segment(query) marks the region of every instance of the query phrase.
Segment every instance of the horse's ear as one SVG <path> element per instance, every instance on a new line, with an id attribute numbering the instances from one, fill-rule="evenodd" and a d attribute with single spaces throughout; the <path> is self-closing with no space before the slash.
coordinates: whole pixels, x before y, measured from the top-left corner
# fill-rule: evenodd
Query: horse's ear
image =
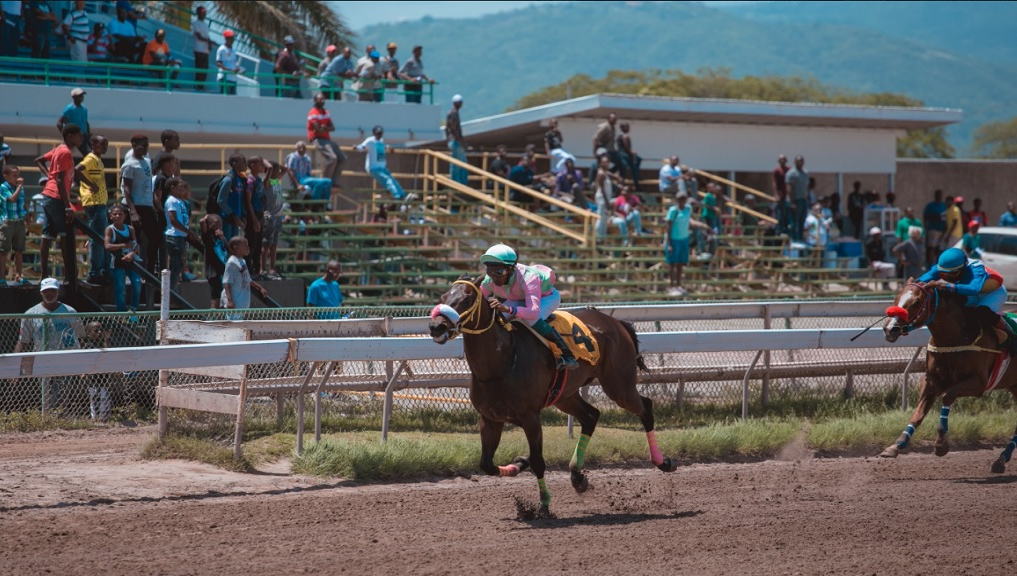
<path id="1" fill-rule="evenodd" d="M 485 277 L 486 276 L 482 274 L 472 279 L 472 281 L 476 286 L 480 286 L 483 281 Z"/>
<path id="2" fill-rule="evenodd" d="M 913 276 L 909 276 L 905 284 L 908 284 L 915 283 L 915 280 Z"/>
<path id="3" fill-rule="evenodd" d="M 465 273 L 464 273 L 460 275 L 457 280 L 469 280 L 470 278 L 469 274 Z"/>

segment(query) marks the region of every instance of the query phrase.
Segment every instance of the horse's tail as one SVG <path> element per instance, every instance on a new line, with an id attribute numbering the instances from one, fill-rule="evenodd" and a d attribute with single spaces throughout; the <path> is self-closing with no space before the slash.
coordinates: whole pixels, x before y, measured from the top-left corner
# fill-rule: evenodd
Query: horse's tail
<path id="1" fill-rule="evenodd" d="M 645 364 L 643 357 L 639 352 L 639 340 L 634 326 L 629 321 L 620 321 L 623 326 L 630 336 L 634 344 L 636 353 L 636 362 L 639 369 L 646 371 L 648 368 Z"/>

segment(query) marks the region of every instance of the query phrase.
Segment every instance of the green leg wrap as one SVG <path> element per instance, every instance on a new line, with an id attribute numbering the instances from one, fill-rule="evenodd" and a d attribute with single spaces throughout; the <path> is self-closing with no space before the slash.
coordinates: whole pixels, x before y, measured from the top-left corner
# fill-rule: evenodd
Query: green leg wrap
<path id="1" fill-rule="evenodd" d="M 570 470 L 580 470 L 583 468 L 585 461 L 585 453 L 591 436 L 582 433 L 575 449 L 574 454 L 570 462 Z"/>
<path id="2" fill-rule="evenodd" d="M 546 480 L 543 478 L 538 478 L 537 481 L 540 494 L 540 499 L 541 505 L 546 507 L 550 505 L 551 500 L 551 496 L 546 484 Z"/>

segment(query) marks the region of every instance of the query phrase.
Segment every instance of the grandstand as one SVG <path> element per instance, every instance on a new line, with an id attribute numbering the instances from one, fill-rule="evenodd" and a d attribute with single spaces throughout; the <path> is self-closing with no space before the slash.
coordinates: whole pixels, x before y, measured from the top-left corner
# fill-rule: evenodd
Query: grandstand
<path id="1" fill-rule="evenodd" d="M 279 252 L 280 272 L 290 282 L 316 279 L 328 258 L 343 263 L 343 291 L 350 304 L 429 304 L 460 274 L 478 272 L 478 256 L 494 241 L 514 243 L 524 262 L 542 262 L 556 269 L 563 297 L 570 302 L 634 302 L 669 300 L 662 246 L 667 201 L 656 190 L 657 159 L 679 151 L 702 185 L 712 181 L 722 186 L 728 197 L 716 250 L 708 255 L 700 246 L 686 270 L 686 285 L 696 299 L 873 294 L 879 287 L 858 264 L 855 246 L 812 254 L 773 234 L 761 173 L 767 172 L 776 153 L 771 144 L 780 141 L 781 151 L 807 150 L 822 181 L 839 190 L 844 179 L 859 177 L 892 188 L 894 165 L 893 138 L 902 130 L 948 124 L 960 119 L 960 111 L 724 102 L 600 95 L 464 123 L 466 139 L 478 149 L 469 155 L 467 187 L 450 180 L 448 167 L 458 162 L 447 155 L 440 127 L 444 110 L 425 93 L 424 104 L 404 103 L 399 85 L 393 85 L 381 103 L 356 102 L 353 94 L 327 104 L 338 127 L 333 137 L 347 153 L 341 211 L 292 198 Z M 108 189 L 115 190 L 118 170 L 132 132 L 148 133 L 155 147 L 162 129 L 176 129 L 181 135 L 182 174 L 196 192 L 191 223 L 197 223 L 208 182 L 227 171 L 226 160 L 235 150 L 280 162 L 302 136 L 309 99 L 282 98 L 271 63 L 249 54 L 236 96 L 196 83 L 186 19 L 167 4 L 137 25 L 150 38 L 156 28 L 164 28 L 175 55 L 184 60 L 178 79 L 152 75 L 152 69 L 124 63 L 74 64 L 57 48 L 46 62 L 20 56 L 0 59 L 0 85 L 3 95 L 0 124 L 30 185 L 38 181 L 30 161 L 56 144 L 53 126 L 72 86 L 86 86 L 92 128 L 112 140 L 106 159 Z M 586 145 L 595 126 L 610 111 L 635 123 L 635 145 L 644 157 L 642 220 L 648 234 L 622 238 L 615 227 L 603 238 L 595 236 L 596 214 L 516 185 L 486 171 L 492 156 L 485 151 L 503 143 L 518 152 L 541 137 L 547 119 L 560 116 L 567 147 L 574 148 L 581 169 L 593 161 Z M 363 170 L 363 155 L 351 149 L 376 123 L 385 126 L 386 141 L 398 148 L 388 166 L 414 200 L 396 204 Z M 110 18 L 108 3 L 88 2 L 90 15 L 95 22 Z M 3 300 L 18 313 L 35 301 L 36 293 Z M 39 225 L 31 226 L 29 261 L 38 253 Z M 107 290 L 88 290 L 99 305 L 111 303 Z M 313 78 L 300 86 L 305 97 L 316 88 Z M 212 22 L 212 40 L 221 40 L 223 27 Z M 85 261 L 85 240 L 78 239 L 79 261 Z M 543 209 L 531 212 L 531 198 L 539 199 Z M 384 221 L 377 221 L 383 206 L 389 209 Z M 192 270 L 201 271 L 192 255 Z M 546 171 L 546 157 L 537 159 Z"/>

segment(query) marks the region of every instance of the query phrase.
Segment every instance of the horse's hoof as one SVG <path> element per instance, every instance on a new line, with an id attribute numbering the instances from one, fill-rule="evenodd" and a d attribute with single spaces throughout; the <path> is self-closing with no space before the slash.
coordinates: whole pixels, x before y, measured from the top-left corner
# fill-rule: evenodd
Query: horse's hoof
<path id="1" fill-rule="evenodd" d="M 571 482 L 572 486 L 577 493 L 585 493 L 590 487 L 587 476 L 579 471 L 573 470 L 571 473 Z"/>
<path id="2" fill-rule="evenodd" d="M 995 461 L 993 463 L 991 467 L 991 472 L 997 474 L 1001 474 L 1005 472 L 1005 466 L 1006 462 L 1002 456 Z"/>
<path id="3" fill-rule="evenodd" d="M 513 460 L 513 464 L 519 467 L 519 472 L 523 472 L 530 467 L 529 459 L 527 457 L 519 456 Z"/>
<path id="4" fill-rule="evenodd" d="M 554 519 L 555 517 L 551 512 L 548 505 L 541 504 L 536 513 L 536 519 Z"/>
<path id="5" fill-rule="evenodd" d="M 657 465 L 658 469 L 664 472 L 672 472 L 676 470 L 678 466 L 678 463 L 670 458 L 665 458 L 661 464 Z"/>
<path id="6" fill-rule="evenodd" d="M 940 457 L 944 456 L 949 453 L 950 447 L 947 443 L 943 445 L 939 445 L 935 446 L 935 450 L 934 451 L 935 455 Z"/>
<path id="7" fill-rule="evenodd" d="M 896 458 L 899 453 L 899 448 L 895 445 L 891 445 L 882 451 L 879 455 L 882 458 Z"/>

